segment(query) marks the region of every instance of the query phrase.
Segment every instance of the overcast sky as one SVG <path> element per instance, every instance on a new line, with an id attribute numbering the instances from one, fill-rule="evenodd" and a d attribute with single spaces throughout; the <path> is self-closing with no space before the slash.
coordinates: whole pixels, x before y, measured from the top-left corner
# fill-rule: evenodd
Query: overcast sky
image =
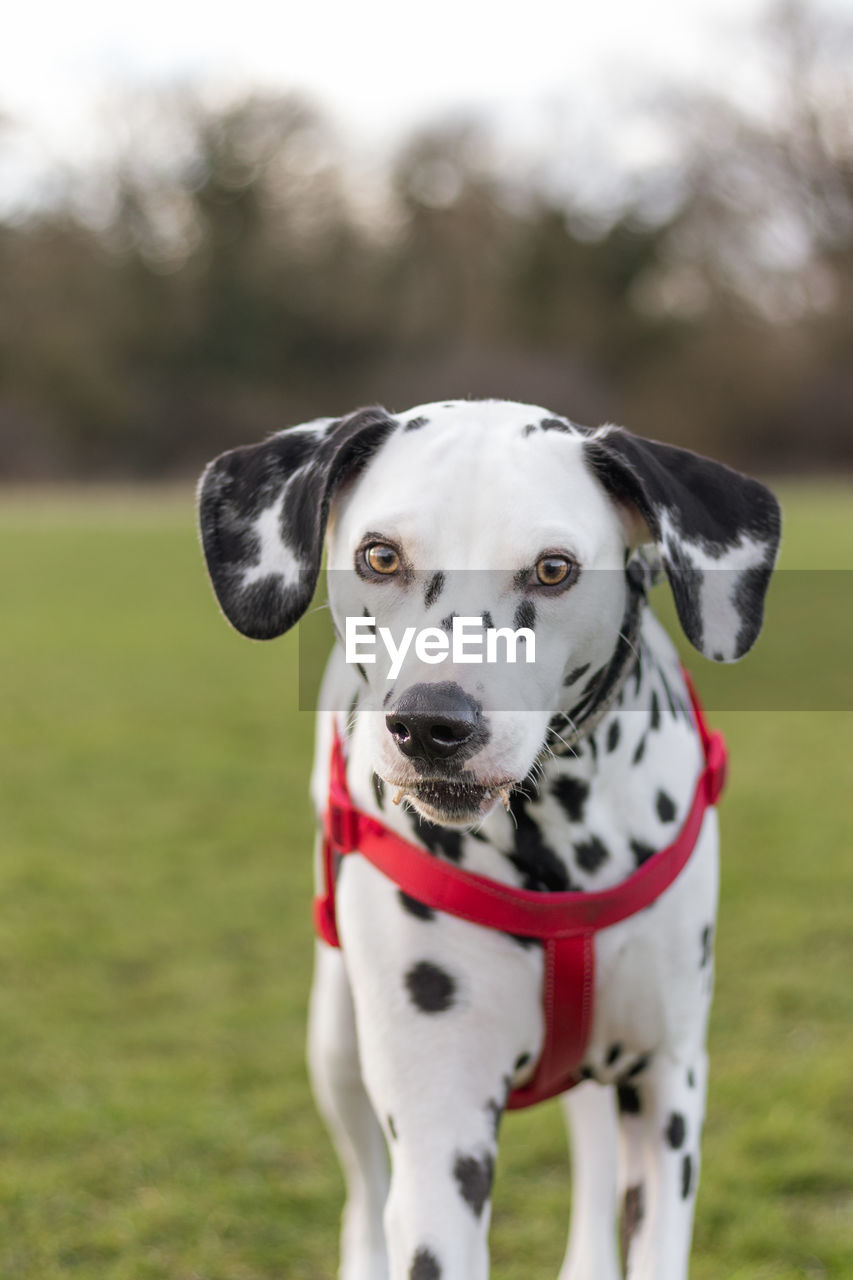
<path id="1" fill-rule="evenodd" d="M 535 128 L 544 103 L 571 100 L 593 112 L 672 79 L 715 84 L 726 81 L 748 94 L 761 69 L 751 64 L 744 40 L 752 20 L 766 9 L 766 0 L 535 0 L 503 6 L 493 0 L 432 0 L 429 4 L 392 0 L 241 0 L 228 4 L 197 0 L 148 0 L 143 4 L 120 4 L 113 0 L 32 0 L 15 6 L 6 17 L 0 47 L 0 112 L 23 126 L 13 160 L 0 165 L 0 200 L 9 201 L 10 187 L 47 157 L 75 158 L 94 145 L 93 106 L 119 85 L 184 78 L 234 92 L 253 85 L 280 90 L 303 89 L 326 106 L 357 143 L 384 144 L 419 119 L 439 116 L 457 108 L 486 112 L 505 126 Z M 830 0 L 849 7 L 853 0 Z"/>
<path id="2" fill-rule="evenodd" d="M 507 7 L 490 0 L 433 0 L 428 4 L 391 0 L 241 0 L 227 5 L 198 0 L 154 0 L 128 5 L 105 0 L 37 1 L 10 10 L 0 42 L 0 109 L 60 132 L 76 123 L 101 85 L 135 79 L 199 76 L 234 84 L 258 83 L 281 88 L 306 88 L 358 129 L 381 133 L 451 105 L 503 107 L 527 103 L 552 93 L 658 73 L 705 74 L 714 64 L 721 38 L 762 7 L 761 0 L 583 0 L 529 0 Z"/>

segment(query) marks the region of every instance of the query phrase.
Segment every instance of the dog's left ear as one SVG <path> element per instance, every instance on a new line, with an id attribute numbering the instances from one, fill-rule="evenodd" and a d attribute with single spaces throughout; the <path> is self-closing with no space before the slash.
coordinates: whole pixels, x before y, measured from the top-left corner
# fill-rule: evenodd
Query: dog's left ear
<path id="1" fill-rule="evenodd" d="M 233 449 L 210 462 L 199 483 L 199 519 L 202 544 L 213 588 L 224 614 L 236 629 L 252 639 L 273 639 L 298 622 L 311 601 L 319 573 L 330 502 L 343 481 L 360 470 L 397 424 L 383 409 L 376 407 L 358 411 L 340 420 L 324 419 L 275 434 L 263 443 Z"/>
<path id="2" fill-rule="evenodd" d="M 656 542 L 672 589 L 681 625 L 694 647 L 716 662 L 732 662 L 743 656 L 756 641 L 763 621 L 764 599 L 777 554 L 781 528 L 780 504 L 765 486 L 729 468 L 687 450 L 639 438 L 619 428 L 609 427 L 593 434 L 584 446 L 587 464 L 624 513 L 635 543 Z"/>

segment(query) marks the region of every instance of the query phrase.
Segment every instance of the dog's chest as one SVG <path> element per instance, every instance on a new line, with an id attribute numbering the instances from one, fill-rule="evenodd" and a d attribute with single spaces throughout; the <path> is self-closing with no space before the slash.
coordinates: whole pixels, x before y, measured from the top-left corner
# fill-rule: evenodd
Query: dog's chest
<path id="1" fill-rule="evenodd" d="M 466 869 L 509 884 L 540 891 L 600 890 L 619 883 L 656 851 L 674 840 L 689 807 L 701 763 L 701 751 L 683 678 L 671 642 L 650 614 L 643 623 L 636 666 L 629 672 L 614 707 L 592 733 L 567 752 L 555 735 L 526 783 L 512 794 L 509 813 L 497 806 L 477 830 L 462 831 L 429 823 L 404 804 L 395 807 L 391 793 L 361 760 L 357 718 L 351 742 L 350 784 L 357 804 L 399 835 Z"/>

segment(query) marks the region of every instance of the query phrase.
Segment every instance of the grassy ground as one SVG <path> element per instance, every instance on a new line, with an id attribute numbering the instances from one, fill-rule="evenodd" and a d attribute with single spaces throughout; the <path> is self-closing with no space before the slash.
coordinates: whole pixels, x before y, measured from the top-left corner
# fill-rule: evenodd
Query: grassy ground
<path id="1" fill-rule="evenodd" d="M 309 914 L 311 821 L 305 796 L 312 727 L 309 714 L 296 712 L 295 640 L 254 646 L 232 634 L 215 612 L 194 540 L 189 495 L 37 497 L 0 497 L 0 702 L 3 727 L 0 750 L 0 1278 L 100 1280 L 317 1280 L 334 1275 L 341 1181 L 309 1096 L 302 1055 L 311 945 Z M 723 810 L 724 880 L 712 1038 L 712 1087 L 692 1273 L 694 1280 L 786 1280 L 853 1276 L 853 1063 L 851 715 L 839 712 L 723 712 L 715 717 L 730 737 L 734 778 Z M 559 1112 L 553 1104 L 506 1120 L 496 1192 L 493 1237 L 494 1273 L 505 1280 L 554 1277 L 562 1253 L 570 1193 Z M 788 490 L 788 567 L 853 568 L 850 489 Z M 803 607 L 791 624 L 820 644 L 820 619 Z"/>

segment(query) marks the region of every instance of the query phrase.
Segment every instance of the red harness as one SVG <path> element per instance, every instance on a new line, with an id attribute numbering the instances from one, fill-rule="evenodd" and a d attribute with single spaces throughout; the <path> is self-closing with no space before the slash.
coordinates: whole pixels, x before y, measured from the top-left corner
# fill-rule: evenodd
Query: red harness
<path id="1" fill-rule="evenodd" d="M 537 892 L 507 886 L 443 861 L 397 835 L 355 808 L 348 793 L 344 755 L 336 732 L 332 749 L 329 800 L 324 826 L 324 893 L 313 901 L 316 933 L 329 945 L 340 946 L 335 917 L 335 858 L 358 852 L 407 894 L 429 907 L 482 926 L 542 940 L 544 944 L 544 1046 L 532 1081 L 511 1093 L 506 1106 L 512 1109 L 528 1106 L 564 1092 L 579 1081 L 578 1072 L 590 1033 L 594 982 L 594 933 L 621 921 L 653 903 L 676 878 L 686 864 L 697 842 L 706 809 L 716 803 L 725 782 L 727 759 L 723 735 L 709 730 L 690 676 L 684 672 L 706 760 L 687 816 L 676 841 L 651 856 L 623 882 L 602 892 Z"/>

